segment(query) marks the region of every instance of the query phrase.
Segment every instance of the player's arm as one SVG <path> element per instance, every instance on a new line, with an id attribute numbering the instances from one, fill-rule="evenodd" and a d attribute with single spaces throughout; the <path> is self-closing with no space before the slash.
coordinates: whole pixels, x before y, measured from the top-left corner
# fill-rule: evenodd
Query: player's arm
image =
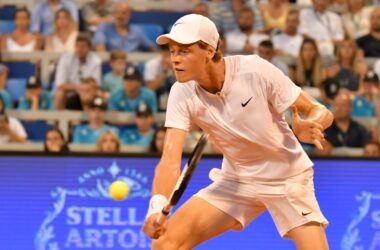
<path id="1" fill-rule="evenodd" d="M 311 143 L 320 149 L 323 149 L 322 144 L 324 140 L 324 136 L 322 132 L 332 124 L 333 120 L 333 116 L 331 112 L 324 106 L 319 103 L 312 97 L 303 91 L 301 91 L 300 95 L 296 100 L 291 106 L 293 113 L 292 127 L 295 134 L 296 134 L 300 141 L 307 143 Z M 302 117 L 301 119 L 299 113 L 301 113 Z"/>

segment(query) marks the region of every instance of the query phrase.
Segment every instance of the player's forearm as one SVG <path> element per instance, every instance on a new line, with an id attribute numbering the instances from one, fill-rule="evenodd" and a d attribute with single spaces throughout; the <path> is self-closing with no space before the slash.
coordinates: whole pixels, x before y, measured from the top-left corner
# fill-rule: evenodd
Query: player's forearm
<path id="1" fill-rule="evenodd" d="M 309 120 L 314 121 L 320 124 L 323 128 L 323 130 L 324 130 L 329 127 L 330 127 L 334 119 L 332 114 L 328 109 L 321 105 L 315 105 L 309 110 L 307 114 L 304 114 L 306 119 Z"/>
<path id="2" fill-rule="evenodd" d="M 180 175 L 180 170 L 179 165 L 174 165 L 174 164 L 171 166 L 160 163 L 156 168 L 155 173 L 155 177 L 153 183 L 152 194 L 161 194 L 167 197 L 168 198 L 173 190 L 176 183 Z"/>

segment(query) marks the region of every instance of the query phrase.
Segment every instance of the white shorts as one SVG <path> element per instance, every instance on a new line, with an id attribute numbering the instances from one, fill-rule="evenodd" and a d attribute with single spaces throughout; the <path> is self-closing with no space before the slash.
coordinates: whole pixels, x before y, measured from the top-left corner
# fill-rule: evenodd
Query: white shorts
<path id="1" fill-rule="evenodd" d="M 210 178 L 214 182 L 207 187 L 199 191 L 195 196 L 202 199 L 236 219 L 242 225 L 235 230 L 241 230 L 249 224 L 253 220 L 266 210 L 270 213 L 276 225 L 278 231 L 281 237 L 285 237 L 290 230 L 310 222 L 317 222 L 326 227 L 328 222 L 322 213 L 317 202 L 314 191 L 313 174 L 313 169 L 309 168 L 300 174 L 285 179 L 281 179 L 266 181 L 254 179 L 240 178 L 225 175 L 218 169 L 212 169 L 210 172 Z"/>

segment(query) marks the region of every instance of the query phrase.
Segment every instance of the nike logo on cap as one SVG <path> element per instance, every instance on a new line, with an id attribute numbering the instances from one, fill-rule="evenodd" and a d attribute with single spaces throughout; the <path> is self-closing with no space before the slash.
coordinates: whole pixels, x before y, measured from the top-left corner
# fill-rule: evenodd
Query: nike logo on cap
<path id="1" fill-rule="evenodd" d="M 241 103 L 242 107 L 245 107 L 250 101 L 253 97 L 250 97 L 245 103 Z"/>
<path id="2" fill-rule="evenodd" d="M 174 24 L 173 27 L 179 24 L 185 24 L 182 22 L 178 22 Z"/>

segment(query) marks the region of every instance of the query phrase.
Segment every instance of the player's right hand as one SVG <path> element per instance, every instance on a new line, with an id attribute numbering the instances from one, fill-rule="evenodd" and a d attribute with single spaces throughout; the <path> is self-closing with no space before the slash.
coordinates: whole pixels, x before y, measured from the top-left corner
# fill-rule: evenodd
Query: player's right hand
<path id="1" fill-rule="evenodd" d="M 165 232 L 166 224 L 167 223 L 166 218 L 162 224 L 159 224 L 157 221 L 159 214 L 160 213 L 156 213 L 151 215 L 144 221 L 143 229 L 142 227 L 144 233 L 150 237 L 152 239 L 157 239 Z"/>

